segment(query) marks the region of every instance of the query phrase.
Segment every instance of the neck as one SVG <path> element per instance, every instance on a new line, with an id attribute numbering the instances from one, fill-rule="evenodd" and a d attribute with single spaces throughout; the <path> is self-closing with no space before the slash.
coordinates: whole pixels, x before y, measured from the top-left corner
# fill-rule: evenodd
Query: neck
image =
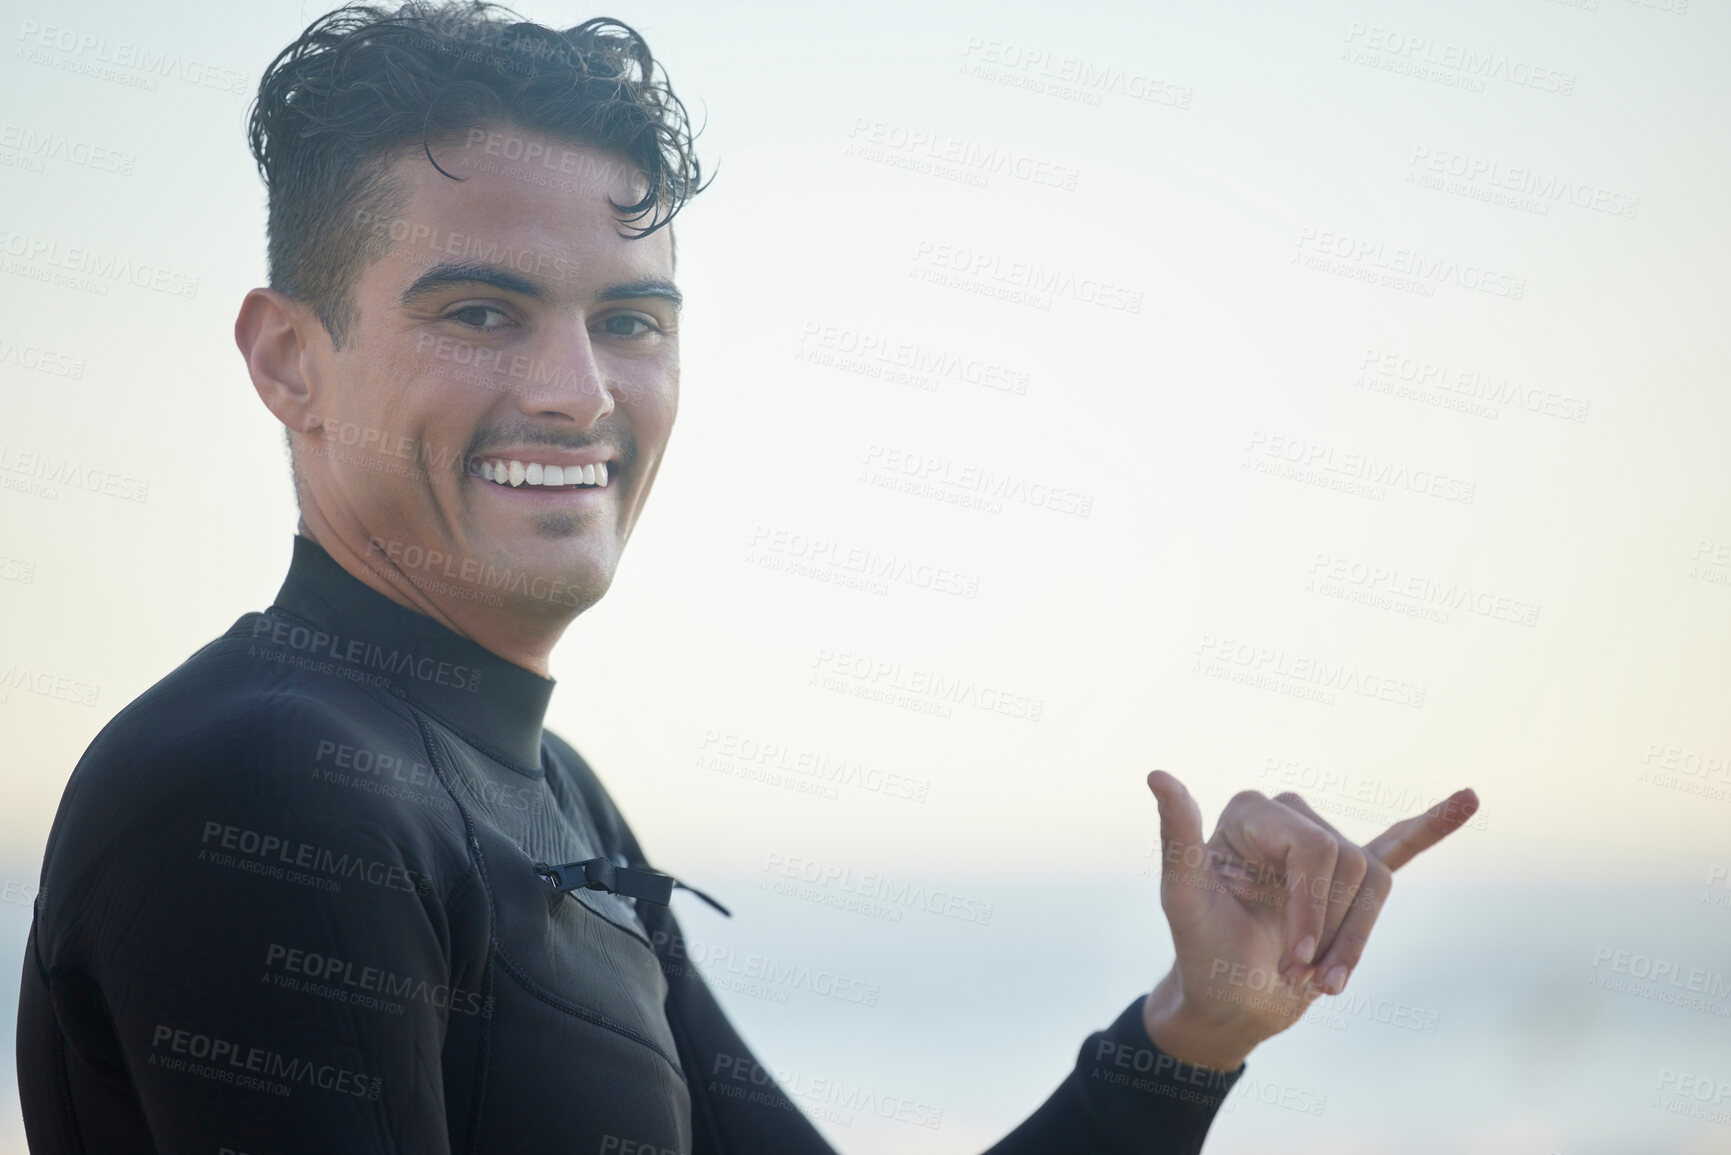
<path id="1" fill-rule="evenodd" d="M 388 555 L 369 546 L 373 538 L 358 527 L 349 535 L 338 531 L 315 510 L 303 510 L 296 532 L 315 542 L 349 574 L 379 594 L 434 621 L 501 658 L 545 678 L 550 677 L 550 654 L 571 621 L 572 616 L 551 618 L 529 617 L 512 613 L 509 603 L 495 608 L 470 599 L 441 596 L 422 587 Z"/>

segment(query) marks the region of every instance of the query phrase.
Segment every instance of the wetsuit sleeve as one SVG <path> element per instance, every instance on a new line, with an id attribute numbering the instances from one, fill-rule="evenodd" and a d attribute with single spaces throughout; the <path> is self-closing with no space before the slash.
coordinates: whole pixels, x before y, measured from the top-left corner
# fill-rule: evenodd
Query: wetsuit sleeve
<path id="1" fill-rule="evenodd" d="M 333 772 L 321 751 L 402 748 L 400 735 L 371 732 L 305 700 L 277 701 L 244 717 L 197 721 L 154 714 L 149 728 L 118 726 L 97 739 L 75 773 L 51 838 L 25 972 L 19 1034 L 20 1069 L 34 1065 L 24 1097 L 32 1152 L 341 1152 L 345 1155 L 439 1155 L 450 1150 L 440 1050 L 458 1012 L 484 1011 L 464 950 L 478 928 L 461 925 L 468 878 L 436 821 L 405 810 L 415 804 L 367 793 Z"/>
<path id="2" fill-rule="evenodd" d="M 1210 1125 L 1223 1100 L 1246 1068 L 1223 1072 L 1183 1064 L 1152 1045 L 1142 1025 L 1142 999 L 1138 998 L 1105 1030 L 1091 1035 L 1082 1046 L 1076 1065 L 1056 1091 L 1028 1119 L 986 1153 L 992 1155 L 1191 1155 L 1200 1151 Z"/>
<path id="3" fill-rule="evenodd" d="M 989 1150 L 986 1155 L 1192 1155 L 1199 1152 L 1217 1110 L 1245 1068 L 1226 1073 L 1183 1064 L 1154 1047 L 1144 1031 L 1139 997 L 1109 1027 L 1088 1037 L 1070 1074 L 1035 1112 Z M 742 1040 L 692 962 L 676 919 L 667 908 L 639 903 L 638 911 L 650 933 L 669 985 L 667 1009 L 691 1095 L 695 1155 L 837 1155 Z M 610 849 L 618 849 L 633 865 L 648 866 L 643 851 L 597 777 L 577 753 L 562 742 L 557 743 Z M 907 1119 L 916 1126 L 942 1127 L 928 1109 L 923 1117 Z"/>

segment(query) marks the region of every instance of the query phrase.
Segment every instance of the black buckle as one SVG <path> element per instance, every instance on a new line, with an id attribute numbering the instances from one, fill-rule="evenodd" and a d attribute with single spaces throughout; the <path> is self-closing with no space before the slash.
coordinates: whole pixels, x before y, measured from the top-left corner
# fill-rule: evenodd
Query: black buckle
<path id="1" fill-rule="evenodd" d="M 597 890 L 667 906 L 674 886 L 691 892 L 726 916 L 731 917 L 730 912 L 714 899 L 666 874 L 617 864 L 605 858 L 595 858 L 578 862 L 559 865 L 535 864 L 535 872 L 545 878 L 559 891 L 568 893 L 580 889 Z"/>

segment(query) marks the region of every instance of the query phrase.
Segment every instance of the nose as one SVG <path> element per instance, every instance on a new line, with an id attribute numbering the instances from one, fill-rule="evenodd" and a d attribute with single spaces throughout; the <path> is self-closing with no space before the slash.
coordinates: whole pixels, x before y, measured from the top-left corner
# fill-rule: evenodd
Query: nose
<path id="1" fill-rule="evenodd" d="M 544 419 L 549 417 L 566 419 L 585 430 L 613 413 L 616 404 L 613 393 L 599 363 L 590 333 L 580 318 L 561 330 L 543 346 L 517 392 L 518 408 L 527 416 Z"/>

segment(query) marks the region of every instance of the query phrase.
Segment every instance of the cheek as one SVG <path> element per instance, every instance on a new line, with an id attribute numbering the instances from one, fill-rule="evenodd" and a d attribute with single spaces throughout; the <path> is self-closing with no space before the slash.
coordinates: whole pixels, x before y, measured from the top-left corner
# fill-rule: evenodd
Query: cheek
<path id="1" fill-rule="evenodd" d="M 643 378 L 622 390 L 618 399 L 620 409 L 625 411 L 642 449 L 646 451 L 659 448 L 666 440 L 676 417 L 679 392 L 677 374 L 659 379 Z"/>

